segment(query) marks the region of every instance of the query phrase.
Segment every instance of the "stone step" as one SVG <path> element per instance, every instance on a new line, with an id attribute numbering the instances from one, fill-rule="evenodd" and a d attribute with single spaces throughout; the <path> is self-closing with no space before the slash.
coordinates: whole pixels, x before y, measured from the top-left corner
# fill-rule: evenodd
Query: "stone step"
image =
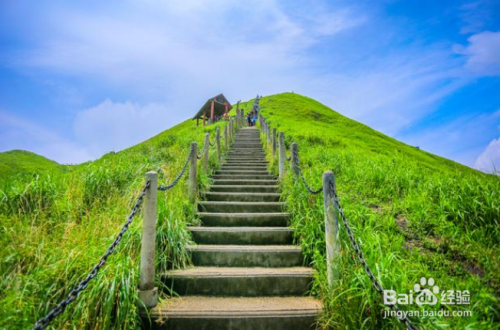
<path id="1" fill-rule="evenodd" d="M 239 155 L 228 155 L 227 160 L 229 162 L 240 161 L 244 162 L 251 161 L 266 161 L 266 157 L 262 155 L 249 155 L 251 154 L 245 155 L 241 154 Z"/>
<path id="2" fill-rule="evenodd" d="M 253 166 L 245 165 L 237 165 L 235 166 L 223 165 L 220 167 L 220 171 L 266 171 L 267 173 L 267 166 L 265 165 L 251 165 Z"/>
<path id="3" fill-rule="evenodd" d="M 249 185 L 212 185 L 208 187 L 211 192 L 237 192 L 260 193 L 274 193 L 278 191 L 279 186 L 267 185 L 253 185 L 255 186 Z"/>
<path id="4" fill-rule="evenodd" d="M 287 226 L 291 216 L 290 213 L 216 213 L 198 212 L 197 215 L 205 226 L 220 227 L 218 226 L 227 227 L 249 226 L 256 227 L 283 227 Z"/>
<path id="5" fill-rule="evenodd" d="M 285 207 L 285 203 L 277 202 L 245 202 L 223 201 L 202 201 L 198 203 L 198 209 L 200 212 L 229 213 L 264 213 L 281 212 Z"/>
<path id="6" fill-rule="evenodd" d="M 214 180 L 214 185 L 254 185 L 252 186 L 259 185 L 272 185 L 274 186 L 278 184 L 278 180 L 257 180 L 255 179 L 245 180 L 229 179 L 231 180 L 225 179 L 223 180 Z"/>
<path id="7" fill-rule="evenodd" d="M 213 244 L 236 245 L 285 245 L 293 243 L 293 230 L 288 227 L 189 227 L 189 229 L 192 234 L 194 241 L 198 244 Z"/>
<path id="8" fill-rule="evenodd" d="M 213 175 L 212 178 L 216 180 L 223 180 L 228 179 L 226 180 L 241 179 L 250 179 L 267 180 L 271 180 L 276 179 L 276 176 L 269 174 L 223 174 L 219 175 Z"/>
<path id="9" fill-rule="evenodd" d="M 169 271 L 162 277 L 163 282 L 178 295 L 229 296 L 249 297 L 262 296 L 302 296 L 310 290 L 310 285 L 313 279 L 313 272 L 311 268 L 301 267 L 277 268 L 215 267 L 191 267 L 186 269 Z"/>
<path id="10" fill-rule="evenodd" d="M 188 245 L 187 249 L 192 255 L 192 261 L 195 266 L 239 267 L 289 267 L 302 266 L 303 260 L 300 247 L 291 245 Z"/>
<path id="11" fill-rule="evenodd" d="M 276 330 L 310 330 L 315 329 L 315 322 L 322 309 L 322 302 L 311 297 L 219 297 L 185 296 L 165 300 L 156 307 L 150 311 L 151 323 L 145 314 L 143 323 L 153 325 L 155 329 L 161 330 L 165 329 L 172 330 L 200 329 L 207 330 L 234 330 L 238 329 L 255 330 L 269 329 Z"/>
<path id="12" fill-rule="evenodd" d="M 216 171 L 216 175 L 233 174 L 243 175 L 244 174 L 269 174 L 269 173 L 266 168 L 258 169 L 246 169 L 242 168 L 236 169 L 223 169 L 221 168 L 220 170 Z"/>
<path id="13" fill-rule="evenodd" d="M 230 201 L 253 202 L 279 202 L 280 198 L 280 193 L 265 193 L 259 192 L 261 193 L 239 192 L 214 192 L 210 191 L 203 194 L 207 201 Z"/>

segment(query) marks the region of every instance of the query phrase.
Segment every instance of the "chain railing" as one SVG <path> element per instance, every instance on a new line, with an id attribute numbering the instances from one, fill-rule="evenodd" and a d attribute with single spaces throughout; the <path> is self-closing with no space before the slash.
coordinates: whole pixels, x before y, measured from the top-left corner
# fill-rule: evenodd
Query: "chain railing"
<path id="1" fill-rule="evenodd" d="M 76 300 L 80 292 L 86 289 L 92 279 L 96 277 L 99 272 L 122 239 L 123 235 L 127 232 L 134 218 L 142 204 L 147 191 L 150 188 L 151 182 L 147 181 L 137 199 L 135 204 L 130 213 L 120 232 L 101 258 L 99 262 L 93 267 L 84 280 L 79 283 L 74 289 L 70 291 L 66 298 L 55 307 L 45 316 L 38 320 L 32 329 L 35 330 L 40 330 L 44 329 L 59 315 L 64 312 L 67 306 L 75 300 Z"/>
<path id="2" fill-rule="evenodd" d="M 167 191 L 176 186 L 184 175 L 190 163 L 188 193 L 190 202 L 195 202 L 197 194 L 196 174 L 197 170 L 197 161 L 205 156 L 205 164 L 208 164 L 208 156 L 209 148 L 217 146 L 218 160 L 221 161 L 220 142 L 220 131 L 216 131 L 216 140 L 210 144 L 209 133 L 206 134 L 204 150 L 198 156 L 197 149 L 197 143 L 192 142 L 189 154 L 180 172 L 172 182 L 164 186 L 158 186 L 158 176 L 156 172 L 147 172 L 146 177 L 146 182 L 139 195 L 129 215 L 120 232 L 101 258 L 84 279 L 74 289 L 70 291 L 66 298 L 36 322 L 31 330 L 43 330 L 58 316 L 64 312 L 68 305 L 77 299 L 80 293 L 88 287 L 90 281 L 95 278 L 126 233 L 139 209 L 143 206 L 143 234 L 141 246 L 141 257 L 139 290 L 138 294 L 143 306 L 149 309 L 157 305 L 157 290 L 154 286 L 155 269 L 156 223 L 158 211 L 157 206 L 157 191 Z M 235 127 L 233 118 L 229 119 L 224 131 L 225 147 L 228 149 L 235 130 L 239 128 L 239 123 Z"/>
<path id="3" fill-rule="evenodd" d="M 338 261 L 337 259 L 340 255 L 340 243 L 338 240 L 338 234 L 339 230 L 338 221 L 339 215 L 345 229 L 354 253 L 359 261 L 362 265 L 375 290 L 382 295 L 384 290 L 382 286 L 373 273 L 364 257 L 346 217 L 336 190 L 334 176 L 333 172 L 328 171 L 323 174 L 323 183 L 321 187 L 317 189 L 313 189 L 310 184 L 306 181 L 303 170 L 300 166 L 298 151 L 298 147 L 296 143 L 291 143 L 291 154 L 287 157 L 284 141 L 284 133 L 280 131 L 277 137 L 275 128 L 271 134 L 270 123 L 266 118 L 259 114 L 260 127 L 265 137 L 264 140 L 273 145 L 276 143 L 276 139 L 279 139 L 279 176 L 282 180 L 285 175 L 285 161 L 290 161 L 290 168 L 292 173 L 299 178 L 310 194 L 317 195 L 323 191 L 324 198 L 325 229 L 328 281 L 330 287 L 333 283 L 334 279 L 338 277 Z M 387 305 L 396 312 L 396 315 L 403 315 L 396 318 L 401 322 L 410 330 L 419 330 L 401 310 L 397 304 Z"/>

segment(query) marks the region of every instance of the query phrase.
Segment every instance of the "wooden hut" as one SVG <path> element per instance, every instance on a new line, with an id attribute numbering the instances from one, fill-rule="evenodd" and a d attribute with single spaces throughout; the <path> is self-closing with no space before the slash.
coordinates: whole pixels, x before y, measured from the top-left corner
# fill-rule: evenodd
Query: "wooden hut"
<path id="1" fill-rule="evenodd" d="M 223 94 L 220 94 L 216 96 L 207 100 L 205 103 L 193 118 L 197 120 L 197 125 L 199 125 L 199 119 L 203 119 L 203 125 L 206 125 L 206 121 L 208 118 L 212 124 L 215 120 L 217 118 L 225 117 L 232 108 L 232 106 Z"/>

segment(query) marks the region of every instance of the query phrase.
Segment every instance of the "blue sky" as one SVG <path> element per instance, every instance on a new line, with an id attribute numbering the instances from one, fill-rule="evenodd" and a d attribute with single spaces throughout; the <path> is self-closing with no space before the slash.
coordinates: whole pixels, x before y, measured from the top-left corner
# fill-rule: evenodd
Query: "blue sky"
<path id="1" fill-rule="evenodd" d="M 0 1 L 0 150 L 27 149 L 63 163 L 76 163 L 100 157 L 104 153 L 125 148 L 148 138 L 192 116 L 208 97 L 223 91 L 231 101 L 287 91 L 294 91 L 314 98 L 347 116 L 412 145 L 485 171 L 500 167 L 500 1 L 290 1 L 266 0 L 162 1 L 158 0 L 92 1 L 80 2 L 56 0 L 37 2 L 22 0 Z"/>

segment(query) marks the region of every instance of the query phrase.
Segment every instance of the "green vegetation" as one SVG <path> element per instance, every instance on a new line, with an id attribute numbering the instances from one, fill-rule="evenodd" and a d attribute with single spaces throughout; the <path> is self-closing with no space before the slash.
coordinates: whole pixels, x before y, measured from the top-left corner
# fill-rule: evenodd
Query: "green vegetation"
<path id="1" fill-rule="evenodd" d="M 14 150 L 0 153 L 0 185 L 19 176 L 30 176 L 38 174 L 59 174 L 69 169 L 69 166 L 61 165 L 44 157 L 28 151 L 20 150 Z"/>
<path id="2" fill-rule="evenodd" d="M 500 180 L 399 142 L 339 114 L 311 99 L 295 94 L 286 93 L 262 98 L 263 114 L 272 125 L 285 133 L 287 148 L 293 140 L 298 143 L 301 166 L 309 183 L 315 188 L 320 186 L 323 170 L 334 170 L 342 204 L 367 261 L 384 287 L 406 294 L 421 277 L 433 277 L 441 289 L 471 291 L 471 306 L 443 306 L 455 310 L 471 308 L 473 317 L 451 317 L 419 318 L 422 328 L 483 329 L 500 328 L 498 292 L 500 288 L 499 250 Z M 172 181 L 180 170 L 188 154 L 190 141 L 198 141 L 201 150 L 204 133 L 213 131 L 217 125 L 201 128 L 191 119 L 143 143 L 121 152 L 108 154 L 98 160 L 80 165 L 70 171 L 39 172 L 37 176 L 23 176 L 0 187 L 0 329 L 27 329 L 63 298 L 86 275 L 118 233 L 144 182 L 144 174 L 150 170 L 158 170 L 162 184 Z M 292 224 L 296 229 L 296 240 L 303 248 L 307 259 L 318 271 L 312 293 L 325 299 L 326 309 L 321 321 L 321 327 L 357 329 L 388 329 L 401 327 L 396 319 L 382 319 L 383 302 L 352 253 L 345 231 L 341 225 L 342 252 L 340 262 L 340 279 L 332 289 L 327 289 L 322 196 L 309 196 L 302 184 L 289 175 L 282 184 L 286 202 L 294 215 Z M 82 294 L 54 323 L 53 329 L 134 329 L 139 327 L 137 296 L 141 218 L 140 213 L 105 267 Z M 165 193 L 159 193 L 159 213 L 157 248 L 157 273 L 189 264 L 189 258 L 184 247 L 191 240 L 185 226 L 195 222 L 194 206 L 188 203 L 186 181 L 182 179 L 180 185 Z M 208 183 L 207 175 L 199 171 L 200 187 Z M 272 170 L 277 174 L 277 160 L 271 160 Z M 212 152 L 210 165 L 215 168 L 215 156 Z M 252 100 L 242 105 L 247 109 L 251 108 Z M 413 305 L 405 309 L 420 309 Z M 161 287 L 159 275 L 156 284 Z"/>
<path id="3" fill-rule="evenodd" d="M 74 171 L 20 177 L 14 181 L 10 181 L 0 189 L 0 252 L 0 329 L 26 329 L 31 327 L 38 318 L 43 316 L 61 300 L 84 278 L 118 233 L 132 207 L 143 184 L 145 172 L 155 170 L 159 172 L 160 184 L 165 184 L 175 178 L 185 161 L 192 141 L 197 141 L 202 149 L 202 140 L 205 132 L 213 132 L 216 124 L 206 128 L 196 127 L 195 121 L 189 120 L 143 143 L 118 153 L 110 153 L 96 161 L 80 165 Z M 139 323 L 137 303 L 138 271 L 139 265 L 141 217 L 139 213 L 113 255 L 108 260 L 104 268 L 79 297 L 53 324 L 53 329 L 123 329 L 138 328 Z M 161 273 L 169 268 L 181 267 L 190 262 L 184 246 L 191 240 L 185 225 L 195 222 L 194 207 L 187 202 L 187 182 L 183 179 L 180 184 L 166 193 L 159 192 L 159 214 L 157 248 L 157 272 Z M 199 181 L 202 185 L 207 183 L 207 176 L 199 170 Z M 213 167 L 217 158 L 212 151 L 210 161 Z M 161 287 L 159 276 L 157 285 Z"/>
<path id="4" fill-rule="evenodd" d="M 500 285 L 499 249 L 500 235 L 500 179 L 474 170 L 399 142 L 335 112 L 314 100 L 295 94 L 286 93 L 263 98 L 261 102 L 262 113 L 273 126 L 284 132 L 287 149 L 292 142 L 298 143 L 300 163 L 308 182 L 315 188 L 321 185 L 324 170 L 332 170 L 335 174 L 341 203 L 366 258 L 375 275 L 386 289 L 393 289 L 400 293 L 409 293 L 421 277 L 433 277 L 441 290 L 470 290 L 470 305 L 424 306 L 428 310 L 472 310 L 472 317 L 437 317 L 417 318 L 423 328 L 484 329 L 500 329 L 499 299 Z M 291 225 L 296 228 L 296 242 L 302 246 L 310 262 L 318 271 L 313 293 L 325 299 L 326 311 L 322 319 L 322 326 L 334 328 L 365 329 L 387 329 L 400 326 L 396 319 L 383 319 L 384 302 L 373 287 L 352 251 L 344 227 L 340 226 L 342 247 L 340 266 L 340 279 L 331 290 L 327 289 L 322 195 L 310 196 L 304 186 L 290 175 L 282 185 L 290 211 L 295 214 Z M 408 310 L 422 310 L 418 305 L 408 305 L 401 308 Z M 277 174 L 277 159 L 272 162 L 273 171 Z"/>

